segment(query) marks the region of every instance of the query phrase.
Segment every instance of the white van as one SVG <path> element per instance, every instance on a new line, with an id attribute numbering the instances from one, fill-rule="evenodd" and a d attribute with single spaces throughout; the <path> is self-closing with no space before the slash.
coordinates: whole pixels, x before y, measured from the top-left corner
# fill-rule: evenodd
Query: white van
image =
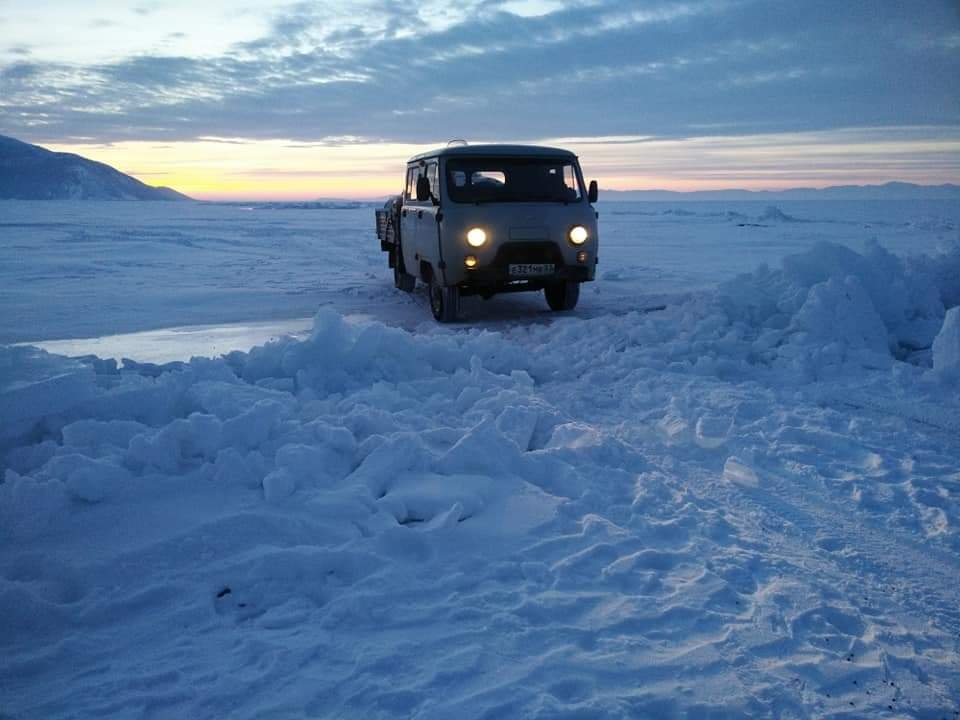
<path id="1" fill-rule="evenodd" d="M 586 190 L 577 157 L 567 150 L 536 146 L 510 145 L 458 145 L 423 153 L 408 160 L 404 193 L 388 201 L 383 210 L 377 210 L 377 235 L 394 271 L 395 287 L 410 293 L 418 278 L 429 287 L 431 310 L 438 322 L 449 322 L 457 318 L 460 297 L 476 294 L 488 299 L 496 293 L 543 290 L 551 310 L 572 310 L 578 302 L 580 283 L 594 280 L 598 249 L 597 214 L 592 205 L 598 199 L 596 180 Z"/>

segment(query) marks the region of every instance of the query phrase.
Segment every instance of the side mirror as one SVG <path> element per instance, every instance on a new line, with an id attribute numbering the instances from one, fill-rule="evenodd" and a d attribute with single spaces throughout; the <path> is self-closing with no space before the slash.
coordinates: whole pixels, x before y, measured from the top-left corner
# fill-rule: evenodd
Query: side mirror
<path id="1" fill-rule="evenodd" d="M 591 180 L 589 184 L 588 193 L 588 202 L 592 204 L 598 201 L 598 185 L 596 180 Z"/>
<path id="2" fill-rule="evenodd" d="M 418 202 L 428 201 L 431 197 L 430 184 L 428 178 L 422 175 L 417 179 L 416 192 L 416 198 Z"/>

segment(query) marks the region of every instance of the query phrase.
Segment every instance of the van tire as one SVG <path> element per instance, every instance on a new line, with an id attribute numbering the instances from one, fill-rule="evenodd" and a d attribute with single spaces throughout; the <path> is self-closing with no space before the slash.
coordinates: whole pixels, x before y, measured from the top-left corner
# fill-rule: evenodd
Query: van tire
<path id="1" fill-rule="evenodd" d="M 556 311 L 568 311 L 574 309 L 578 302 L 580 291 L 580 283 L 575 281 L 563 281 L 547 285 L 544 289 L 544 294 L 547 302 L 551 310 Z"/>
<path id="2" fill-rule="evenodd" d="M 413 291 L 415 286 L 416 280 L 415 276 L 406 273 L 403 259 L 402 250 L 398 242 L 393 251 L 393 264 L 394 284 L 396 288 L 405 292 L 409 293 Z"/>
<path id="3" fill-rule="evenodd" d="M 447 323 L 454 322 L 458 317 L 460 295 L 458 286 L 445 287 L 437 284 L 432 277 L 429 286 L 429 295 L 431 311 L 435 320 L 441 323 Z"/>

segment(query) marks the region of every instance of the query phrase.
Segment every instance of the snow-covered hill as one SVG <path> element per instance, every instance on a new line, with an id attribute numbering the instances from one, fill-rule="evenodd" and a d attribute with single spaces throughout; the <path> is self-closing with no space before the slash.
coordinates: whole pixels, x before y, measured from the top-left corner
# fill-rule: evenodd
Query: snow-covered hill
<path id="1" fill-rule="evenodd" d="M 0 136 L 0 200 L 16 199 L 25 200 L 188 200 L 187 196 L 165 187 L 152 187 L 109 166 L 74 154 L 54 152 L 4 136 Z"/>

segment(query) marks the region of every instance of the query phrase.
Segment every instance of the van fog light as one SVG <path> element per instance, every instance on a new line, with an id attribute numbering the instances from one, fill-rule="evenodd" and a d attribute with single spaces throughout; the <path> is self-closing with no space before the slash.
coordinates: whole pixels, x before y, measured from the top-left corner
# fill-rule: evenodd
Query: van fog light
<path id="1" fill-rule="evenodd" d="M 585 251 L 579 251 L 576 256 L 577 263 L 586 263 L 589 254 Z"/>
<path id="2" fill-rule="evenodd" d="M 471 228 L 467 234 L 467 242 L 472 247 L 478 248 L 484 245 L 487 239 L 485 231 L 480 228 Z"/>
<path id="3" fill-rule="evenodd" d="M 571 228 L 569 232 L 569 240 L 575 245 L 582 245 L 588 239 L 588 233 L 585 227 L 578 225 Z"/>
<path id="4" fill-rule="evenodd" d="M 464 258 L 464 263 L 466 268 L 471 269 L 477 267 L 478 261 L 476 257 L 472 255 L 469 255 Z"/>

